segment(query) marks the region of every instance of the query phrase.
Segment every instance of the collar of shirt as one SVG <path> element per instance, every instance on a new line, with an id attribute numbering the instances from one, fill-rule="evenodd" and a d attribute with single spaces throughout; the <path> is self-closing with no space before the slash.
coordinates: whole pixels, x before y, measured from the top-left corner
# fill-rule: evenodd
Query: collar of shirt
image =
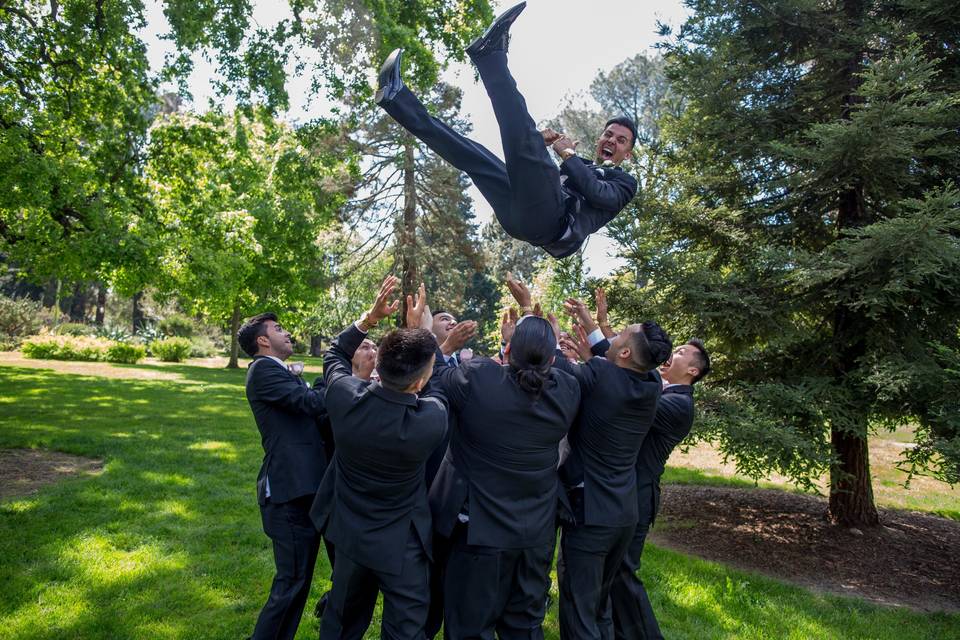
<path id="1" fill-rule="evenodd" d="M 681 386 L 677 383 L 668 383 L 666 379 L 663 379 L 663 383 L 662 388 L 665 389 L 670 387 L 679 386 Z"/>
<path id="2" fill-rule="evenodd" d="M 284 362 L 284 361 L 279 358 L 275 356 L 269 355 L 268 355 L 264 357 L 271 359 L 276 362 L 285 369 L 289 370 L 287 366 Z"/>

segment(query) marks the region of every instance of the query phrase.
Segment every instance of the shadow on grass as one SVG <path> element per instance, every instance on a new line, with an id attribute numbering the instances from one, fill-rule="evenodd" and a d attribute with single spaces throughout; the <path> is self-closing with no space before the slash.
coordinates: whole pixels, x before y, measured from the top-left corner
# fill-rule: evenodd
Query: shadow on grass
<path id="1" fill-rule="evenodd" d="M 262 456 L 258 435 L 243 394 L 243 371 L 175 365 L 159 367 L 199 384 L 70 376 L 30 369 L 0 368 L 0 447 L 42 447 L 107 459 L 105 471 L 99 477 L 65 481 L 32 497 L 0 503 L 0 628 L 11 637 L 108 639 L 129 638 L 238 638 L 248 634 L 268 591 L 273 569 L 269 542 L 262 533 L 253 482 Z M 644 575 L 668 638 L 904 638 L 950 637 L 960 625 L 958 617 L 925 616 L 824 597 L 652 547 L 645 559 Z M 321 558 L 307 612 L 328 584 L 329 569 Z M 315 638 L 317 623 L 306 613 L 297 638 Z M 558 638 L 555 608 L 546 622 L 547 636 Z M 372 626 L 366 637 L 377 638 L 380 627 Z"/>

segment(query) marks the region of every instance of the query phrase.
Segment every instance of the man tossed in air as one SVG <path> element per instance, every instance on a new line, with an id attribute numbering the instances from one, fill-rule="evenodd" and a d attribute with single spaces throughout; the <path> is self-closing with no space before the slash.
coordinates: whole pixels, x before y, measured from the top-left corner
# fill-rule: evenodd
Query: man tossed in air
<path id="1" fill-rule="evenodd" d="M 481 145 L 461 135 L 429 114 L 421 102 L 403 83 L 400 73 L 402 50 L 397 49 L 387 59 L 380 71 L 376 102 L 401 125 L 445 160 L 468 175 L 491 206 L 504 230 L 513 237 L 542 248 L 557 259 L 576 253 L 588 236 L 612 220 L 636 195 L 637 181 L 618 167 L 630 154 L 636 141 L 636 126 L 630 118 L 620 117 L 609 120 L 596 145 L 596 163 L 577 156 L 572 139 L 550 130 L 538 131 L 507 65 L 509 28 L 527 3 L 521 2 L 498 17 L 481 37 L 474 41 L 466 50 L 477 69 L 490 98 L 500 130 L 505 162 Z M 549 155 L 548 144 L 563 159 L 559 169 Z"/>

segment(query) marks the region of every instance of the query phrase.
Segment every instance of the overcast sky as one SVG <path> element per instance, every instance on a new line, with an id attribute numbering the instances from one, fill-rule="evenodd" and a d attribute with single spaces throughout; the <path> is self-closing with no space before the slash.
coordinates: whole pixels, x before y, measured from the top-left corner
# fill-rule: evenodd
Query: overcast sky
<path id="1" fill-rule="evenodd" d="M 509 57 L 512 72 L 535 120 L 544 121 L 556 115 L 568 96 L 586 91 L 598 71 L 608 69 L 640 52 L 650 53 L 657 39 L 656 26 L 658 20 L 675 27 L 680 25 L 687 13 L 680 0 L 662 0 L 654 4 L 637 0 L 528 0 L 528 6 L 513 25 Z M 503 157 L 497 126 L 486 92 L 473 78 L 473 71 L 465 65 L 455 65 L 445 73 L 444 79 L 464 90 L 462 112 L 474 125 L 472 137 Z M 147 0 L 148 25 L 141 35 L 147 43 L 152 67 L 159 71 L 165 53 L 172 49 L 158 37 L 169 30 L 159 0 Z M 294 123 L 325 115 L 329 106 L 322 98 L 308 102 L 309 80 L 292 78 L 288 85 L 292 106 L 286 118 Z M 591 275 L 600 276 L 615 268 L 613 243 L 601 234 L 595 234 L 588 245 L 586 256 Z M 211 93 L 209 79 L 214 69 L 199 59 L 189 84 L 197 108 L 204 108 Z M 287 0 L 254 0 L 255 18 L 262 27 L 289 15 Z M 492 210 L 472 186 L 470 190 L 479 222 L 484 223 L 493 217 Z M 512 0 L 505 0 L 497 12 L 513 4 Z"/>

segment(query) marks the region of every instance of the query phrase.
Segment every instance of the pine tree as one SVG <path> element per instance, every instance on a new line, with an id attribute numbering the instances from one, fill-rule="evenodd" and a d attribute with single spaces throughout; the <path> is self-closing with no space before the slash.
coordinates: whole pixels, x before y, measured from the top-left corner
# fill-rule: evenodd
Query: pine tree
<path id="1" fill-rule="evenodd" d="M 780 1 L 692 0 L 693 15 L 665 48 L 670 82 L 685 103 L 682 115 L 666 123 L 668 204 L 654 215 L 660 225 L 642 227 L 650 236 L 634 245 L 636 268 L 652 283 L 633 300 L 668 312 L 677 326 L 706 333 L 720 364 L 714 382 L 724 402 L 717 404 L 720 445 L 750 474 L 775 469 L 803 483 L 828 468 L 831 474 L 830 513 L 839 524 L 863 526 L 879 522 L 871 487 L 867 441 L 869 430 L 916 423 L 917 445 L 906 454 L 906 464 L 956 483 L 960 475 L 960 194 L 954 181 L 960 172 L 960 51 L 956 47 L 960 16 L 947 1 L 882 0 Z"/>

